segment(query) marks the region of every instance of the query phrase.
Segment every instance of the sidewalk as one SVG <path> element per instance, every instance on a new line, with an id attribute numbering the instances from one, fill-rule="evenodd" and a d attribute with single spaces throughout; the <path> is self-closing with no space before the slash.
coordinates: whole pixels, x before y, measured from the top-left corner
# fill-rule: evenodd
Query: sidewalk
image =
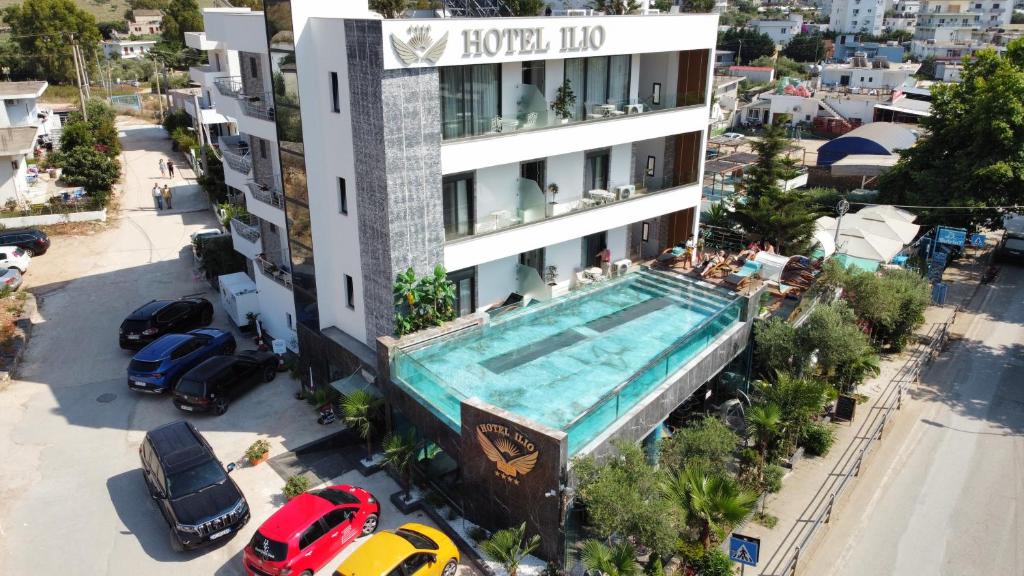
<path id="1" fill-rule="evenodd" d="M 873 414 L 889 405 L 892 400 L 890 383 L 911 357 L 913 349 L 909 347 L 903 353 L 882 359 L 879 375 L 861 385 L 858 392 L 869 397 L 868 401 L 858 406 L 854 422 L 836 424 L 836 441 L 827 456 L 801 459 L 785 478 L 781 492 L 767 498 L 766 512 L 779 518 L 775 528 L 770 529 L 750 521 L 738 531 L 761 540 L 760 559 L 756 573 L 764 575 L 780 575 L 793 555 L 795 546 L 799 544 L 827 504 L 829 494 L 835 490 L 833 482 L 846 473 L 856 458 Z M 925 322 L 916 332 L 924 337 L 935 325 L 950 321 L 957 306 L 966 304 L 975 293 L 982 274 L 987 266 L 988 250 L 995 246 L 993 241 L 987 249 L 979 253 L 971 253 L 946 270 L 942 280 L 948 285 L 946 306 L 930 306 L 925 312 Z M 951 329 L 954 334 L 962 333 L 961 316 Z M 866 457 L 864 466 L 870 466 L 870 457 Z M 810 551 L 801 551 L 801 557 L 805 557 Z"/>

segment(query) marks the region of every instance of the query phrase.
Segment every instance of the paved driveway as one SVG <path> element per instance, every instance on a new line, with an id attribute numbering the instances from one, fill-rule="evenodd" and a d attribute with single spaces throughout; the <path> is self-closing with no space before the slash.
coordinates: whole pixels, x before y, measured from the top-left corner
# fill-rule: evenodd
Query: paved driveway
<path id="1" fill-rule="evenodd" d="M 175 174 L 175 211 L 155 212 L 149 191 L 158 179 L 157 159 L 170 148 L 161 128 L 124 126 L 124 164 L 127 169 L 120 218 L 102 233 L 79 237 L 54 237 L 50 252 L 34 260 L 25 287 L 40 296 L 41 308 L 19 378 L 0 394 L 0 567 L 8 574 L 239 574 L 238 553 L 258 523 L 278 506 L 282 480 L 268 466 L 240 467 L 233 475 L 250 501 L 254 519 L 245 532 L 214 551 L 177 555 L 170 550 L 167 526 L 147 496 L 139 470 L 137 447 L 146 430 L 184 416 L 164 397 L 142 396 L 126 389 L 125 371 L 130 355 L 117 347 L 117 326 L 129 311 L 151 299 L 202 293 L 217 305 L 213 327 L 227 327 L 228 321 L 208 284 L 195 278 L 192 270 L 189 233 L 216 224 L 193 183 Z M 286 375 L 238 401 L 221 417 L 187 416 L 202 431 L 224 462 L 240 460 L 246 447 L 259 436 L 272 441 L 272 456 L 338 429 L 319 427 L 309 406 L 292 398 L 297 385 Z M 252 346 L 249 340 L 239 340 L 241 347 Z"/>

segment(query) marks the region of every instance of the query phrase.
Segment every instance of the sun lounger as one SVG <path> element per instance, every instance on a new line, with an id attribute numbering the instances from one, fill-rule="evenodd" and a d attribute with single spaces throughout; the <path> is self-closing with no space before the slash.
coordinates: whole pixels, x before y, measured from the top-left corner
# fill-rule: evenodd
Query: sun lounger
<path id="1" fill-rule="evenodd" d="M 741 288 L 754 276 L 759 272 L 762 266 L 761 263 L 748 259 L 740 270 L 731 274 L 725 279 L 725 283 L 736 287 L 737 288 Z"/>

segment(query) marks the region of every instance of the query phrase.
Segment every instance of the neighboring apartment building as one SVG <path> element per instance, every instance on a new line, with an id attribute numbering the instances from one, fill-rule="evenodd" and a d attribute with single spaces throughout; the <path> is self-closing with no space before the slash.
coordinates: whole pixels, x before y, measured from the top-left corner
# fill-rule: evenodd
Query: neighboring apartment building
<path id="1" fill-rule="evenodd" d="M 971 7 L 972 11 L 979 13 L 979 24 L 980 28 L 998 28 L 1010 25 L 1014 9 L 1012 0 L 974 0 Z"/>
<path id="2" fill-rule="evenodd" d="M 912 63 L 903 64 L 899 62 L 893 63 L 884 58 L 877 58 L 870 60 L 860 53 L 848 63 L 834 64 L 826 64 L 821 71 L 821 82 L 825 85 L 855 89 L 873 89 L 892 90 L 915 85 L 913 77 L 920 65 Z"/>
<path id="3" fill-rule="evenodd" d="M 212 142 L 216 143 L 221 136 L 227 137 L 236 134 L 235 119 L 226 116 L 215 108 L 213 95 L 217 90 L 216 81 L 221 78 L 240 77 L 241 73 L 238 52 L 227 47 L 224 42 L 212 39 L 204 32 L 185 32 L 184 37 L 186 46 L 206 53 L 208 64 L 189 67 L 189 78 L 195 86 L 190 88 L 170 91 L 171 98 L 174 106 L 186 110 L 197 124 L 201 122 Z M 219 22 L 226 18 L 230 19 L 232 14 L 246 14 L 245 9 L 210 9 L 204 12 L 204 21 L 209 18 Z"/>
<path id="4" fill-rule="evenodd" d="M 236 227 L 236 245 L 254 256 L 262 317 L 286 318 L 305 363 L 317 383 L 370 379 L 386 398 L 395 426 L 413 425 L 422 440 L 436 443 L 459 467 L 459 485 L 447 494 L 461 503 L 466 518 L 493 528 L 525 522 L 544 537 L 540 556 L 556 560 L 565 553 L 562 491 L 569 485 L 569 458 L 582 453 L 608 454 L 615 439 L 653 443 L 670 412 L 742 353 L 758 301 L 688 283 L 669 299 L 615 313 L 610 309 L 577 329 L 514 343 L 496 358 L 464 358 L 449 368 L 480 370 L 506 383 L 523 376 L 531 360 L 570 352 L 571 348 L 641 317 L 677 331 L 679 324 L 657 306 L 707 305 L 701 339 L 664 366 L 670 370 L 636 381 L 615 411 L 593 411 L 602 401 L 566 392 L 634 382 L 632 367 L 607 371 L 607 357 L 573 363 L 572 374 L 535 373 L 530 379 L 531 394 L 544 389 L 588 426 L 537 419 L 514 393 L 504 397 L 485 384 L 477 394 L 459 391 L 482 381 L 453 379 L 444 371 L 419 372 L 411 358 L 420 345 L 391 339 L 396 330 L 395 276 L 411 268 L 422 277 L 441 264 L 455 288 L 455 309 L 461 320 L 431 333 L 430 345 L 452 346 L 454 355 L 479 350 L 461 340 L 497 338 L 503 330 L 480 328 L 493 311 L 519 294 L 536 300 L 556 318 L 577 304 L 602 302 L 605 286 L 622 288 L 645 274 L 618 276 L 630 264 L 697 237 L 717 16 L 704 14 L 511 18 L 446 18 L 384 20 L 367 14 L 364 1 L 267 0 L 267 23 L 260 13 L 207 16 L 206 38 L 238 52 L 240 77 L 215 79 L 216 111 L 234 119 L 245 143 L 221 140 L 228 184 L 243 191 L 255 223 Z M 532 459 L 528 469 L 495 468 L 495 443 Z M 625 347 L 657 354 L 657 343 L 633 341 Z M 268 287 L 282 291 L 277 308 L 263 302 Z M 558 99 L 565 86 L 575 92 L 575 102 Z M 532 306 L 511 314 L 517 319 L 536 314 Z"/>
<path id="5" fill-rule="evenodd" d="M 853 34 L 839 35 L 835 41 L 833 59 L 838 62 L 844 62 L 852 58 L 858 53 L 863 53 L 870 61 L 882 56 L 890 62 L 898 63 L 903 61 L 904 49 L 898 42 L 890 41 L 885 43 L 871 42 L 862 42 L 857 40 L 857 36 Z"/>
<path id="6" fill-rule="evenodd" d="M 45 199 L 34 199 L 29 186 L 35 178 L 29 174 L 27 160 L 31 158 L 38 143 L 42 140 L 54 140 L 59 137 L 61 122 L 57 114 L 39 107 L 38 100 L 49 86 L 46 81 L 0 82 L 0 207 L 12 201 L 27 206 L 32 200 L 45 201 Z"/>
<path id="7" fill-rule="evenodd" d="M 132 11 L 132 18 L 126 20 L 127 29 L 129 35 L 141 36 L 158 35 L 162 34 L 162 20 L 163 16 L 160 10 L 137 9 Z"/>
<path id="8" fill-rule="evenodd" d="M 831 5 L 829 29 L 837 33 L 853 33 L 864 32 L 876 35 L 881 35 L 882 31 L 885 8 L 885 0 L 834 0 Z"/>
<path id="9" fill-rule="evenodd" d="M 800 14 L 790 14 L 787 19 L 781 20 L 752 20 L 747 23 L 746 27 L 767 35 L 778 45 L 786 45 L 795 36 L 800 34 L 803 24 L 803 16 Z"/>
<path id="10" fill-rule="evenodd" d="M 886 12 L 883 21 L 883 27 L 887 32 L 900 31 L 904 31 L 913 32 L 916 27 L 917 19 L 920 8 L 920 0 L 901 0 L 893 4 L 891 9 Z"/>
<path id="11" fill-rule="evenodd" d="M 131 40 L 126 37 L 119 37 L 103 41 L 101 44 L 104 54 L 108 58 L 135 59 L 143 58 L 157 44 L 157 40 Z"/>
<path id="12" fill-rule="evenodd" d="M 970 40 L 973 30 L 979 29 L 981 18 L 981 9 L 975 10 L 973 6 L 982 4 L 970 0 L 922 0 L 914 35 L 914 40 L 932 40 L 936 42 L 953 42 Z"/>

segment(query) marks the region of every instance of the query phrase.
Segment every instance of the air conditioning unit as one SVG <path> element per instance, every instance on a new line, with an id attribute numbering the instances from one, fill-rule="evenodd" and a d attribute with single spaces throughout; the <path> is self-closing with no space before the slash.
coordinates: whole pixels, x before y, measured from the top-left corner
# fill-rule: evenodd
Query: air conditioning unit
<path id="1" fill-rule="evenodd" d="M 616 192 L 618 200 L 624 200 L 629 198 L 635 194 L 636 190 L 634 185 L 625 185 L 616 187 Z"/>

